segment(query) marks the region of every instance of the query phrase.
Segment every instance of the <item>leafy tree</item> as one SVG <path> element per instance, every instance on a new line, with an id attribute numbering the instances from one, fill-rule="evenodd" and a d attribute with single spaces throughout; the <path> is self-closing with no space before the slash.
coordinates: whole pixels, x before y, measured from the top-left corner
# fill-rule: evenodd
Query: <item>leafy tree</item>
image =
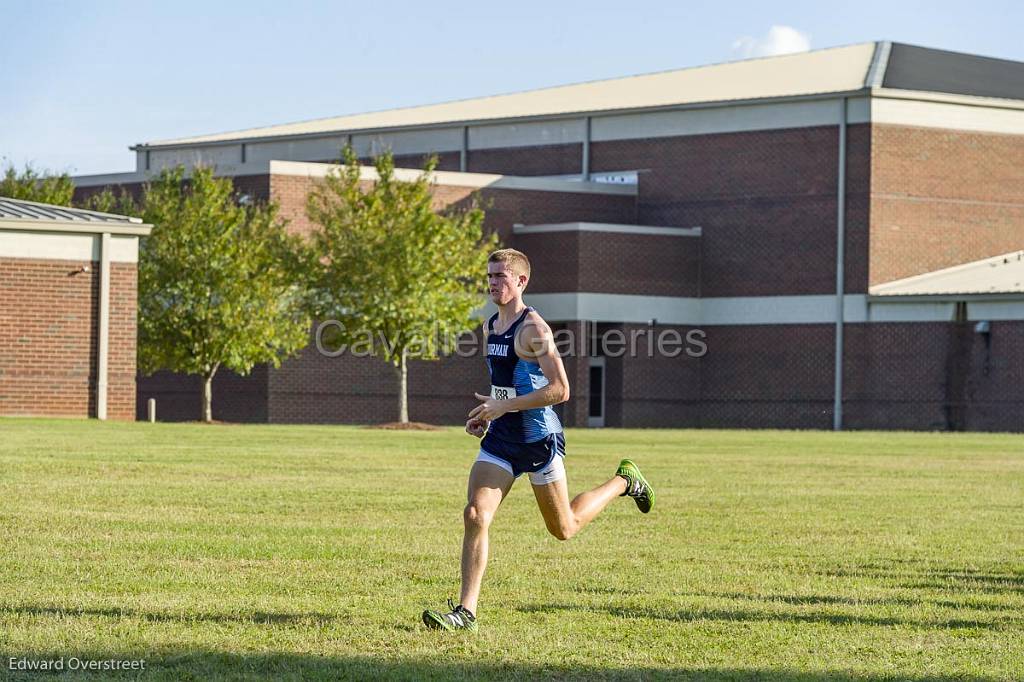
<path id="1" fill-rule="evenodd" d="M 413 183 L 396 180 L 391 152 L 375 158 L 376 181 L 362 181 L 359 160 L 350 147 L 343 152 L 343 164 L 315 186 L 307 201 L 307 216 L 321 227 L 312 234 L 314 250 L 321 258 L 313 282 L 319 297 L 318 315 L 323 319 L 336 319 L 342 326 L 325 327 L 329 342 L 349 345 L 368 344 L 368 350 L 392 364 L 399 385 L 398 398 L 399 421 L 408 422 L 408 359 L 437 359 L 458 335 L 477 326 L 473 316 L 483 301 L 487 255 L 498 245 L 496 235 L 483 235 L 483 211 L 475 205 L 463 210 L 435 211 L 431 194 L 432 176 L 438 159 L 428 159 L 421 175 Z"/>
<path id="2" fill-rule="evenodd" d="M 47 171 L 39 172 L 30 165 L 26 165 L 23 171 L 19 173 L 13 165 L 8 165 L 3 172 L 3 176 L 0 180 L 0 196 L 61 206 L 70 206 L 72 201 L 74 186 L 68 173 L 53 174 Z"/>
<path id="3" fill-rule="evenodd" d="M 221 366 L 246 375 L 256 363 L 270 363 L 275 366 L 308 343 L 311 322 L 303 283 L 309 263 L 308 251 L 298 237 L 288 234 L 275 204 L 237 204 L 230 179 L 214 177 L 211 168 L 195 168 L 189 181 L 185 180 L 183 167 L 166 170 L 143 190 L 142 219 L 153 226 L 151 235 L 142 240 L 139 263 L 139 368 L 148 374 L 160 368 L 202 376 L 201 419 L 212 421 L 212 380 Z"/>

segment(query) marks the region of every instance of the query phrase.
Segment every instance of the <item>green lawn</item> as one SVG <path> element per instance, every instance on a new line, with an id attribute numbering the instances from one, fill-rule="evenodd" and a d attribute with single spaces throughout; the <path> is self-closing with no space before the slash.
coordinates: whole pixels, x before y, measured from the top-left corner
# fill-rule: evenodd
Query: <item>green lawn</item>
<path id="1" fill-rule="evenodd" d="M 634 458 L 657 487 L 657 507 L 646 517 L 627 499 L 618 500 L 579 536 L 563 544 L 547 535 L 526 481 L 520 479 L 495 521 L 477 635 L 426 631 L 419 620 L 421 610 L 457 596 L 462 504 L 476 440 L 460 432 L 397 432 L 345 427 L 130 424 L 3 418 L 0 422 L 0 653 L 0 677 L 11 676 L 9 658 L 146 659 L 144 679 L 275 678 L 535 679 L 539 676 L 732 680 L 1013 680 L 1024 676 L 1024 437 L 1006 435 L 744 431 L 570 430 L 567 463 L 571 495 L 608 478 L 623 454 Z M 79 673 L 87 680 L 110 673 Z"/>

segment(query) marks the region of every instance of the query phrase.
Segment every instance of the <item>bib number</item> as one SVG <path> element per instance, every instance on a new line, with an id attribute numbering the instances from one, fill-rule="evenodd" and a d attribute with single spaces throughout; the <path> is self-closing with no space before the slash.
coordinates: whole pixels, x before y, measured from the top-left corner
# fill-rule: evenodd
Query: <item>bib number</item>
<path id="1" fill-rule="evenodd" d="M 491 387 L 491 397 L 496 400 L 509 400 L 517 397 L 517 393 L 514 387 L 497 386 L 493 385 Z M 517 409 L 512 411 L 518 411 Z"/>

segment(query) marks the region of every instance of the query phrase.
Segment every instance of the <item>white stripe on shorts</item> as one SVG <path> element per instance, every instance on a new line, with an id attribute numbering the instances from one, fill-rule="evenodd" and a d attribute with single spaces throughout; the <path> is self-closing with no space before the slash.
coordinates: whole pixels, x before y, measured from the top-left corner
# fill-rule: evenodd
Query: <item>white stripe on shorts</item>
<path id="1" fill-rule="evenodd" d="M 539 471 L 529 473 L 529 478 L 532 485 L 545 485 L 559 480 L 566 477 L 563 459 L 563 455 L 560 454 L 555 456 L 551 462 Z M 500 467 L 514 476 L 511 464 L 505 460 L 492 454 L 481 448 L 478 454 L 476 461 L 480 461 L 490 463 Z"/>
<path id="2" fill-rule="evenodd" d="M 498 466 L 507 471 L 510 475 L 514 475 L 511 464 L 505 460 L 494 455 L 481 448 L 476 461 L 480 461 L 490 463 Z"/>

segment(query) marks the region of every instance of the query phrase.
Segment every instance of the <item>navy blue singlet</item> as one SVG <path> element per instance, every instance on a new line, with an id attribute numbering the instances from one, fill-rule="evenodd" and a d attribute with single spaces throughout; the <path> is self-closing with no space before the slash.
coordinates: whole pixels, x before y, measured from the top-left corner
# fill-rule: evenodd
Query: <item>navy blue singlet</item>
<path id="1" fill-rule="evenodd" d="M 549 383 L 538 363 L 520 359 L 515 353 L 515 337 L 526 316 L 535 308 L 527 307 L 516 321 L 502 334 L 496 334 L 494 326 L 499 315 L 495 313 L 488 321 L 487 360 L 492 386 L 492 397 L 503 398 L 524 395 L 544 387 Z M 562 426 L 551 405 L 545 407 L 506 413 L 490 423 L 487 433 L 488 437 L 511 443 L 533 443 L 562 432 Z"/>

